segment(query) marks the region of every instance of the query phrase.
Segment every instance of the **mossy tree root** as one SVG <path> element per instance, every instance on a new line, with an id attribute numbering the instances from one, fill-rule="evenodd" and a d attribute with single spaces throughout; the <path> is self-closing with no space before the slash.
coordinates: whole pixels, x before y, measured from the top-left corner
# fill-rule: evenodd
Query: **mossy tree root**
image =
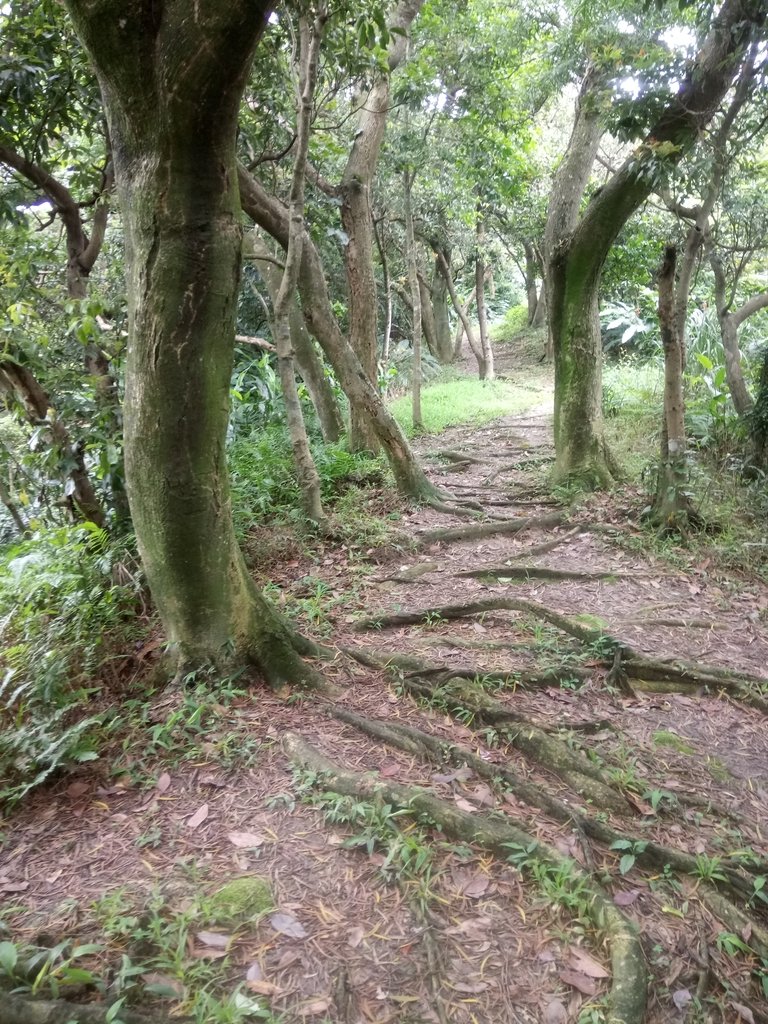
<path id="1" fill-rule="evenodd" d="M 446 528 L 427 531 L 419 535 L 417 542 L 421 547 L 440 542 L 449 542 L 457 540 L 476 539 L 497 535 L 514 534 L 533 529 L 550 529 L 562 525 L 567 519 L 566 512 L 558 512 L 539 517 L 531 517 L 496 520 L 486 523 L 468 525 L 463 527 Z"/>
<path id="2" fill-rule="evenodd" d="M 556 668 L 535 672 L 515 670 L 488 670 L 472 666 L 449 666 L 443 663 L 432 663 L 411 655 L 396 653 L 392 654 L 356 648 L 343 648 L 343 653 L 366 666 L 383 670 L 399 669 L 438 681 L 454 678 L 471 680 L 481 678 L 491 684 L 497 684 L 511 690 L 531 690 L 559 686 L 564 680 L 571 681 L 575 678 L 585 679 L 590 676 L 591 670 L 577 666 L 568 668 Z M 477 641 L 479 646 L 487 646 L 490 642 Z M 456 642 L 451 640 L 451 646 Z"/>
<path id="3" fill-rule="evenodd" d="M 563 570 L 534 566 L 510 566 L 502 564 L 489 564 L 458 572 L 454 575 L 460 578 L 475 578 L 483 582 L 527 582 L 531 580 L 550 581 L 565 581 L 569 580 L 590 581 L 616 580 L 629 578 L 626 574 L 611 572 L 593 572 L 570 570 Z"/>
<path id="4" fill-rule="evenodd" d="M 334 705 L 327 705 L 329 715 L 395 748 L 425 759 L 439 766 L 447 762 L 457 767 L 467 766 L 493 786 L 503 788 L 532 808 L 537 808 L 559 823 L 572 824 L 578 832 L 610 849 L 618 840 L 628 840 L 634 844 L 636 864 L 652 870 L 663 870 L 668 865 L 673 871 L 696 878 L 699 874 L 699 860 L 690 854 L 646 839 L 639 835 L 616 829 L 555 796 L 536 783 L 524 778 L 507 766 L 489 762 L 465 747 L 398 722 L 370 719 Z M 753 881 L 745 870 L 723 863 L 720 870 L 724 877 L 705 889 L 717 892 L 717 898 L 709 904 L 713 912 L 728 925 L 740 922 L 739 927 L 731 929 L 739 933 L 748 925 L 751 931 L 757 929 L 758 937 L 765 932 L 752 915 L 747 915 L 732 903 L 742 904 L 753 892 Z"/>
<path id="5" fill-rule="evenodd" d="M 102 1003 L 77 1004 L 63 1000 L 40 1000 L 3 992 L 0 996 L 0 1024 L 71 1024 L 74 1020 L 79 1024 L 105 1024 L 110 1006 Z M 127 1024 L 170 1024 L 170 1018 L 163 1014 L 145 1014 L 121 1008 L 117 1019 Z M 173 1018 L 181 1024 L 187 1018 Z"/>
<path id="6" fill-rule="evenodd" d="M 596 927 L 605 937 L 610 950 L 612 971 L 609 1017 L 610 1024 L 642 1024 L 645 1014 L 647 978 L 644 956 L 636 927 L 621 914 L 597 883 L 572 860 L 564 856 L 507 820 L 480 813 L 467 813 L 424 789 L 376 779 L 341 769 L 297 735 L 289 733 L 283 739 L 284 748 L 292 763 L 318 774 L 322 786 L 329 791 L 362 799 L 381 801 L 407 811 L 416 818 L 438 825 L 446 835 L 459 841 L 474 843 L 505 860 L 509 860 L 510 848 L 524 850 L 526 861 L 521 867 L 524 872 L 528 864 L 538 863 L 567 874 L 585 895 L 586 912 Z"/>
<path id="7" fill-rule="evenodd" d="M 403 677 L 401 686 L 413 696 L 432 704 L 438 702 L 446 707 L 450 714 L 461 721 L 471 716 L 472 721 L 493 727 L 502 733 L 511 746 L 529 760 L 557 777 L 582 798 L 619 816 L 627 816 L 630 812 L 629 803 L 605 779 L 601 771 L 580 752 L 569 747 L 561 740 L 485 695 L 477 688 L 472 688 L 464 680 L 450 681 L 436 690 L 434 684 L 421 679 Z"/>

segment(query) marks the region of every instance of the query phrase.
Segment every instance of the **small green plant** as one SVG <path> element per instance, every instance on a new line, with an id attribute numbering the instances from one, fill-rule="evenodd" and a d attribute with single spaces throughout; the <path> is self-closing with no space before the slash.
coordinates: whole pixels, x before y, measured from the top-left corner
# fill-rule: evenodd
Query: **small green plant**
<path id="1" fill-rule="evenodd" d="M 90 970 L 77 961 L 88 960 L 104 950 L 100 944 L 76 944 L 70 940 L 65 940 L 50 948 L 21 947 L 9 941 L 0 942 L 0 976 L 4 976 L 12 986 L 12 991 L 26 991 L 33 995 L 45 993 L 57 999 L 68 986 L 98 985 L 98 977 Z"/>
<path id="2" fill-rule="evenodd" d="M 696 856 L 696 875 L 704 881 L 726 881 L 726 876 L 721 869 L 722 858 L 718 856 L 709 856 L 705 854 L 700 854 Z"/>
<path id="3" fill-rule="evenodd" d="M 647 848 L 648 844 L 646 841 L 620 839 L 615 841 L 611 844 L 610 849 L 622 852 L 619 863 L 619 871 L 622 876 L 626 875 L 634 866 L 638 856 L 642 854 Z"/>

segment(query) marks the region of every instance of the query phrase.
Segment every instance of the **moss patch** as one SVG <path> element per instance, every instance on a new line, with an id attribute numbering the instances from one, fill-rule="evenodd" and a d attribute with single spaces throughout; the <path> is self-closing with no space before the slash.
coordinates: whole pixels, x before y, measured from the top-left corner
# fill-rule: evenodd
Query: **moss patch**
<path id="1" fill-rule="evenodd" d="M 696 752 L 693 747 L 679 736 L 672 732 L 663 730 L 654 733 L 653 741 L 656 746 L 662 746 L 671 748 L 682 754 L 688 755 L 692 755 Z"/>
<path id="2" fill-rule="evenodd" d="M 276 907 L 271 885 L 268 879 L 254 875 L 236 878 L 219 888 L 206 902 L 205 912 L 210 922 L 222 925 L 234 925 L 258 918 Z"/>

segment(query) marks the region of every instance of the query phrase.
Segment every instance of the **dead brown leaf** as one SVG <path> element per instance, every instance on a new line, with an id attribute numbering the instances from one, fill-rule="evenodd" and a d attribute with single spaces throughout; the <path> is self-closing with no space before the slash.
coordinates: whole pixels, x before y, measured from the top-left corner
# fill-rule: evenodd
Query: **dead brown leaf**
<path id="1" fill-rule="evenodd" d="M 607 978 L 611 975 L 608 970 L 581 947 L 574 946 L 569 948 L 568 953 L 568 963 L 570 968 L 591 978 L 598 979 Z"/>
<path id="2" fill-rule="evenodd" d="M 166 771 L 158 777 L 156 784 L 156 789 L 160 794 L 164 794 L 169 788 L 171 784 L 171 777 Z"/>
<path id="3" fill-rule="evenodd" d="M 594 995 L 597 991 L 597 987 L 596 983 L 593 979 L 582 973 L 574 970 L 564 969 L 559 972 L 560 979 L 565 983 L 585 995 Z"/>
<path id="4" fill-rule="evenodd" d="M 544 1010 L 542 1018 L 543 1024 L 567 1024 L 568 1018 L 568 1013 L 563 1003 L 558 999 L 552 999 L 547 1005 Z"/>
<path id="5" fill-rule="evenodd" d="M 207 803 L 205 803 L 187 820 L 187 827 L 192 830 L 196 829 L 207 819 L 209 812 L 209 807 Z"/>
<path id="6" fill-rule="evenodd" d="M 227 834 L 229 840 L 235 847 L 246 849 L 260 847 L 264 842 L 264 838 L 254 833 L 248 832 L 239 832 L 235 831 Z"/>

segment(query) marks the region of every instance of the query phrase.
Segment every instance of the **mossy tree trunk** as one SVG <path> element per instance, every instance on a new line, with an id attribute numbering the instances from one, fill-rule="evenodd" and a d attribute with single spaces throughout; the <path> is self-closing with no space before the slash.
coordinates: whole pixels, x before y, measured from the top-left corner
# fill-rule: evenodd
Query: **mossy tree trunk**
<path id="1" fill-rule="evenodd" d="M 253 0 L 237 0 L 225 6 L 203 0 L 191 9 L 185 0 L 168 0 L 151 5 L 121 0 L 68 0 L 76 30 L 96 67 L 113 144 L 116 178 L 125 231 L 129 335 L 126 375 L 125 444 L 128 493 L 140 552 L 154 599 L 181 668 L 209 662 L 225 653 L 252 660 L 271 682 L 314 677 L 295 652 L 299 642 L 250 581 L 233 530 L 225 449 L 242 239 L 235 153 L 237 112 L 256 43 L 264 27 L 271 5 Z"/>
<path id="2" fill-rule="evenodd" d="M 446 282 L 444 276 L 440 272 L 439 267 L 435 264 L 430 285 L 431 308 L 435 325 L 435 356 L 441 364 L 448 365 L 454 361 L 454 345 L 449 316 L 450 299 Z"/>
<path id="3" fill-rule="evenodd" d="M 685 78 L 645 139 L 593 197 L 576 227 L 548 249 L 547 302 L 555 354 L 555 479 L 575 479 L 591 485 L 608 483 L 612 468 L 605 452 L 599 396 L 601 385 L 601 352 L 598 313 L 598 292 L 603 265 L 620 229 L 647 198 L 661 174 L 694 146 L 704 127 L 709 123 L 730 86 L 755 33 L 763 33 L 767 9 L 761 0 L 725 0 Z"/>

